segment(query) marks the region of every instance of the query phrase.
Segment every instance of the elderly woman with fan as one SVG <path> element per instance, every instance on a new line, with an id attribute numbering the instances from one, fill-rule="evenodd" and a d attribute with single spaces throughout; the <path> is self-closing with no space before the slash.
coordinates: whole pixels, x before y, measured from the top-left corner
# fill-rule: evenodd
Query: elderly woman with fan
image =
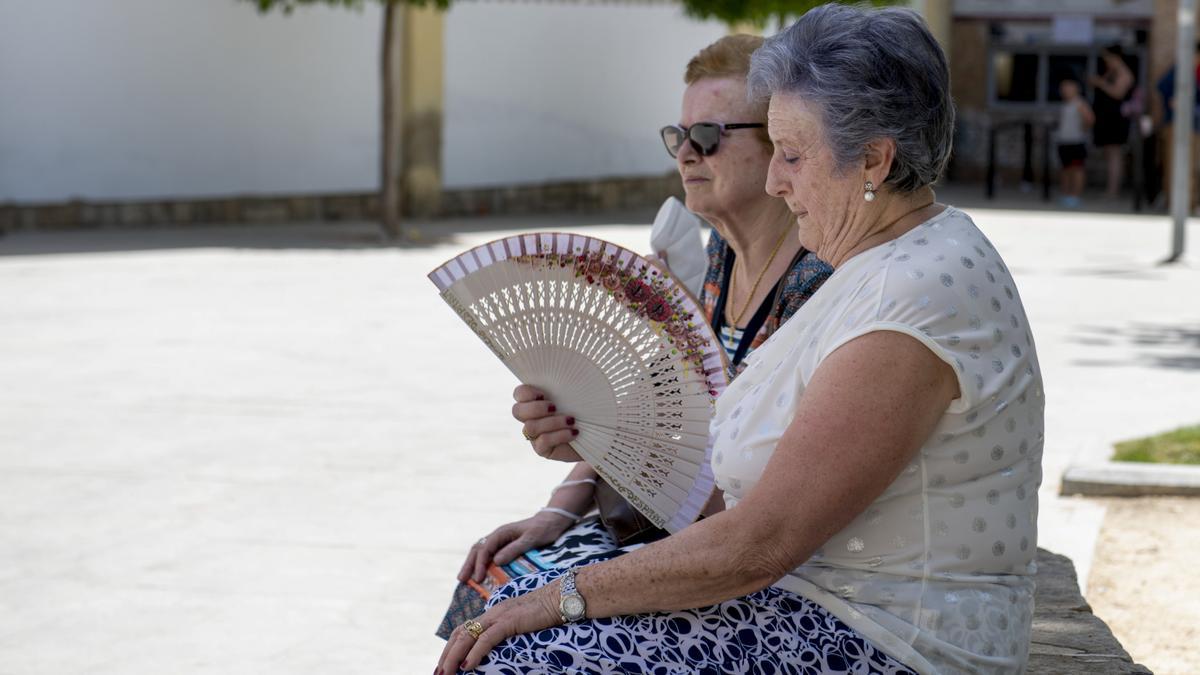
<path id="1" fill-rule="evenodd" d="M 520 577 L 494 594 L 485 612 L 452 634 L 438 669 L 489 672 L 1021 672 L 1027 660 L 1032 611 L 1037 487 L 1040 483 L 1044 404 L 1041 375 L 1030 327 L 1012 276 L 996 249 L 964 212 L 936 202 L 932 189 L 950 154 L 953 120 L 946 57 L 919 17 L 912 11 L 828 5 L 812 10 L 754 53 L 749 79 L 751 95 L 768 98 L 768 131 L 774 147 L 765 189 L 788 204 L 802 243 L 835 268 L 823 289 L 749 356 L 747 368 L 720 397 L 712 424 L 713 468 L 727 508 L 671 536 L 607 561 Z M 576 460 L 568 444 L 536 448 L 551 459 Z M 542 418 L 538 434 L 566 432 Z"/>
<path id="2" fill-rule="evenodd" d="M 833 271 L 794 237 L 793 218 L 785 202 L 762 191 L 772 151 L 766 132 L 766 101 L 749 101 L 746 80 L 752 53 L 764 43 L 762 37 L 739 34 L 723 37 L 699 52 L 687 65 L 684 77 L 686 85 L 679 124 L 662 127 L 660 134 L 681 175 L 688 209 L 704 217 L 715 228 L 707 245 L 708 267 L 699 299 L 709 322 L 720 337 L 734 372 L 744 369 L 746 356 L 770 336 L 807 301 Z M 460 622 L 483 608 L 479 595 L 465 585 L 487 583 L 490 564 L 512 566 L 514 559 L 533 549 L 545 564 L 569 567 L 599 555 L 609 555 L 667 536 L 633 509 L 585 463 L 580 462 L 553 492 L 547 505 L 530 518 L 501 526 L 473 545 L 458 575 L 460 585 L 439 633 L 445 637 Z M 514 414 L 527 423 L 526 434 L 541 453 L 571 440 L 575 419 L 563 415 L 533 387 L 518 387 Z M 604 523 L 594 517 L 580 518 L 599 502 Z"/>

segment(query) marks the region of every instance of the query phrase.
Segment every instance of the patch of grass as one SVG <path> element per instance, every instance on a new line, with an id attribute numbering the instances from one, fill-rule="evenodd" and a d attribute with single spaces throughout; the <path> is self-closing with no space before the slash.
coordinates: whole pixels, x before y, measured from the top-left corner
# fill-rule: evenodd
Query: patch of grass
<path id="1" fill-rule="evenodd" d="M 1181 428 L 1155 436 L 1116 443 L 1113 459 L 1117 461 L 1177 464 L 1200 464 L 1200 424 Z"/>

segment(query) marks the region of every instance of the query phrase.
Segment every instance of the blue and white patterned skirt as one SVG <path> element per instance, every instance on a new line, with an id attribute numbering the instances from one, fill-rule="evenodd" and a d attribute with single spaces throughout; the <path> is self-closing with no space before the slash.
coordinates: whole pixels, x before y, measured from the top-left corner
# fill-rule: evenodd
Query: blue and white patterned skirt
<path id="1" fill-rule="evenodd" d="M 711 674 L 742 673 L 765 674 L 912 674 L 912 670 L 876 648 L 847 625 L 810 600 L 784 590 L 772 587 L 705 608 L 593 619 L 513 637 L 499 644 L 475 672 L 489 674 L 578 674 L 582 673 Z M 586 520 L 570 530 L 553 546 L 538 553 L 558 568 L 519 577 L 496 590 L 487 606 L 527 593 L 559 577 L 569 566 L 590 564 L 621 555 L 634 547 L 619 550 L 595 518 Z"/>

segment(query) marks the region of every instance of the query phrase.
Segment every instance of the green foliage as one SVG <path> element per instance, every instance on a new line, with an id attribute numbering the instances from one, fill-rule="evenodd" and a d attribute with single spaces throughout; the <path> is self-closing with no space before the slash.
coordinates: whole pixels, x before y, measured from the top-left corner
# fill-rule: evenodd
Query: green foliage
<path id="1" fill-rule="evenodd" d="M 698 19 L 717 19 L 729 24 L 748 22 L 761 27 L 770 19 L 794 19 L 811 9 L 824 4 L 829 4 L 829 0 L 681 0 L 688 15 Z M 872 0 L 868 3 L 857 0 L 845 0 L 840 4 L 867 4 L 878 6 L 900 4 L 902 0 Z"/>
<path id="2" fill-rule="evenodd" d="M 1200 464 L 1200 425 L 1182 428 L 1156 436 L 1117 443 L 1113 459 L 1119 461 L 1179 464 Z"/>
<path id="3" fill-rule="evenodd" d="M 288 15 L 298 7 L 314 5 L 324 5 L 354 9 L 360 9 L 368 2 L 384 5 L 397 5 L 406 4 L 418 6 L 435 6 L 442 9 L 448 8 L 451 0 L 240 0 L 256 5 L 259 11 L 265 13 L 277 9 Z"/>

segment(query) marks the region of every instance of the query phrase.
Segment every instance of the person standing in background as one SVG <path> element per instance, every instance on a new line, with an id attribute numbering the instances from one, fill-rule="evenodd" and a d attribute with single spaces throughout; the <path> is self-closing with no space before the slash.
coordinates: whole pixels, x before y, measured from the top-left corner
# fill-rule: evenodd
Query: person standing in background
<path id="1" fill-rule="evenodd" d="M 1124 59 L 1121 45 L 1114 44 L 1103 50 L 1102 57 L 1105 68 L 1104 73 L 1089 76 L 1089 83 L 1095 88 L 1093 108 L 1095 119 L 1093 138 L 1095 146 L 1103 150 L 1107 167 L 1106 198 L 1117 198 L 1121 187 L 1124 159 L 1124 148 L 1129 134 L 1129 120 L 1122 114 L 1121 105 L 1130 95 L 1135 83 L 1134 75 Z"/>
<path id="2" fill-rule="evenodd" d="M 1081 196 L 1085 182 L 1086 136 L 1086 128 L 1092 126 L 1096 119 L 1091 108 L 1082 96 L 1079 83 L 1075 79 L 1067 78 L 1059 83 L 1062 102 L 1060 106 L 1057 133 L 1057 145 L 1059 157 L 1062 165 L 1060 204 L 1068 208 L 1078 208 L 1081 204 Z"/>

